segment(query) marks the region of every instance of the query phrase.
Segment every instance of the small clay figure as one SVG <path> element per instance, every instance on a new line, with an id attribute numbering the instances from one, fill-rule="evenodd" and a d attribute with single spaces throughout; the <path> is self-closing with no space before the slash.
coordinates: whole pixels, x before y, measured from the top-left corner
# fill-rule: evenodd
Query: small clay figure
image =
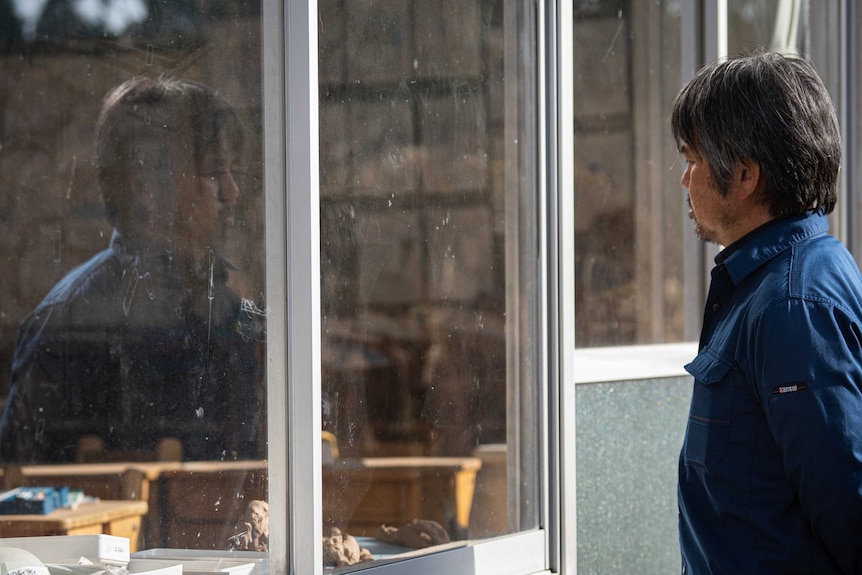
<path id="1" fill-rule="evenodd" d="M 414 519 L 414 520 L 400 528 L 383 525 L 378 530 L 377 538 L 382 541 L 416 549 L 447 543 L 451 540 L 448 533 L 439 523 L 432 520 L 422 519 Z"/>
<path id="2" fill-rule="evenodd" d="M 238 524 L 239 533 L 230 538 L 231 549 L 254 551 L 268 551 L 269 533 L 269 517 L 268 502 L 260 500 L 251 500 Z"/>
<path id="3" fill-rule="evenodd" d="M 337 527 L 332 527 L 328 537 L 323 536 L 323 558 L 325 566 L 347 566 L 366 561 L 374 560 L 373 555 L 366 549 L 360 547 L 358 542 L 355 537 L 344 532 Z"/>

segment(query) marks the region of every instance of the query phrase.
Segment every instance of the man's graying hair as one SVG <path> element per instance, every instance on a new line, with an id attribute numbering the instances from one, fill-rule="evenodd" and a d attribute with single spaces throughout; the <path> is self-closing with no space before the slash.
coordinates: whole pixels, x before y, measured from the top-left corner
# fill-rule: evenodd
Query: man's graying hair
<path id="1" fill-rule="evenodd" d="M 707 160 L 716 187 L 724 196 L 728 193 L 737 166 L 746 160 L 757 163 L 766 181 L 759 200 L 768 206 L 772 217 L 784 217 L 817 208 L 828 214 L 836 204 L 841 148 L 840 134 L 834 108 L 823 83 L 811 65 L 801 58 L 770 52 L 762 52 L 711 63 L 697 72 L 675 99 L 671 119 L 673 136 L 678 146 L 685 144 L 695 155 Z"/>
<path id="2" fill-rule="evenodd" d="M 230 103 L 206 85 L 189 80 L 163 77 L 155 78 L 141 76 L 127 81 L 115 88 L 105 97 L 96 128 L 96 162 L 99 181 L 109 223 L 128 233 L 144 225 L 154 212 L 164 211 L 164 205 L 173 200 L 174 192 L 171 180 L 178 175 L 195 175 L 206 153 L 219 149 L 223 141 L 236 150 L 241 149 L 243 136 L 238 114 Z M 133 181 L 137 192 L 132 191 Z"/>

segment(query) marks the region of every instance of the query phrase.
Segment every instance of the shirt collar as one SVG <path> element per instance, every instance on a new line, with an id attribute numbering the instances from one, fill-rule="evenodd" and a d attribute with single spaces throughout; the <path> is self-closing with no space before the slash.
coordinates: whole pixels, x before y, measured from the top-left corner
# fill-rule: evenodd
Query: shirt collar
<path id="1" fill-rule="evenodd" d="M 114 228 L 109 246 L 123 264 L 127 267 L 139 266 L 143 269 L 163 267 L 169 269 L 174 269 L 175 259 L 173 254 L 167 245 L 159 245 L 154 243 L 144 244 L 126 236 L 118 230 Z M 215 254 L 215 260 L 222 275 L 226 274 L 226 270 L 238 271 L 238 268 L 219 254 Z"/>
<path id="2" fill-rule="evenodd" d="M 715 258 L 716 264 L 725 266 L 732 281 L 736 285 L 751 273 L 768 261 L 801 241 L 829 231 L 828 218 L 821 210 L 814 210 L 802 214 L 771 221 L 753 230 L 720 252 Z"/>

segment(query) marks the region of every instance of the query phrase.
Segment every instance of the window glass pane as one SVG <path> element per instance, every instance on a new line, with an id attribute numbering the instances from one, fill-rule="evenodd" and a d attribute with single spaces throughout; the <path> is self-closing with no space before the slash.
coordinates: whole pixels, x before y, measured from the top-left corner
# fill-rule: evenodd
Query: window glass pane
<path id="1" fill-rule="evenodd" d="M 727 3 L 728 31 L 727 43 L 729 55 L 760 48 L 808 53 L 810 37 L 806 32 L 808 16 L 807 2 L 789 2 L 785 0 L 732 0 Z"/>
<path id="2" fill-rule="evenodd" d="M 250 547 L 249 541 L 228 539 L 245 529 L 250 500 L 266 500 L 264 380 L 264 267 L 261 120 L 260 9 L 254 1 L 170 2 L 135 0 L 97 2 L 8 0 L 0 4 L 0 244 L 4 273 L 0 275 L 0 390 L 7 401 L 0 432 L 5 487 L 24 485 L 66 486 L 102 500 L 77 509 L 102 509 L 108 500 L 142 500 L 150 504 L 141 524 L 117 519 L 114 534 L 131 536 L 133 549 L 173 547 L 226 550 L 232 546 Z M 0 536 L 12 536 L 27 529 L 28 523 L 0 519 Z M 122 513 L 138 508 L 126 501 Z"/>
<path id="3" fill-rule="evenodd" d="M 688 222 L 679 180 L 681 169 L 667 123 L 673 98 L 680 87 L 680 1 L 638 2 L 623 0 L 575 1 L 574 45 L 575 171 L 576 345 L 582 347 L 683 341 L 687 338 L 684 293 L 694 287 L 686 285 L 684 235 Z"/>
<path id="4" fill-rule="evenodd" d="M 322 415 L 325 439 L 323 486 L 325 536 L 333 527 L 353 537 L 377 559 L 424 546 L 509 533 L 538 527 L 537 276 L 537 212 L 534 115 L 534 25 L 531 4 L 502 0 L 327 1 L 320 3 L 320 67 Z M 416 538 L 414 519 L 424 520 L 429 539 Z"/>

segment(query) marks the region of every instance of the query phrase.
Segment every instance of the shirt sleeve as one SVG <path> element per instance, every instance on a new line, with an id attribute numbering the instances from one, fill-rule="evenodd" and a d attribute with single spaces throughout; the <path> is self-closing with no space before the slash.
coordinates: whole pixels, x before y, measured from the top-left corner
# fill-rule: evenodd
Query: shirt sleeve
<path id="1" fill-rule="evenodd" d="M 46 311 L 41 314 L 37 312 L 28 317 L 19 331 L 12 371 L 12 385 L 0 428 L 0 443 L 3 461 L 7 463 L 36 463 L 58 459 L 51 447 L 54 421 L 65 419 L 64 407 L 66 403 L 59 385 L 63 375 L 57 368 L 57 341 L 48 333 L 50 313 Z"/>
<path id="2" fill-rule="evenodd" d="M 844 573 L 862 573 L 862 388 L 862 334 L 858 318 L 827 302 L 792 299 L 772 304 L 761 318 L 750 340 L 755 374 L 753 384 L 760 395 L 769 425 L 783 460 L 785 476 L 798 495 L 800 504 L 815 536 Z"/>
<path id="3" fill-rule="evenodd" d="M 47 306 L 39 309 L 26 319 L 19 331 L 12 371 L 12 386 L 0 428 L 0 455 L 5 463 L 46 463 L 74 460 L 78 437 L 92 432 L 104 419 L 104 404 L 111 399 L 110 389 L 94 389 L 93 382 L 104 381 L 103 371 L 106 360 L 105 347 L 101 344 L 106 338 L 103 330 L 86 329 L 67 314 L 63 306 Z"/>

